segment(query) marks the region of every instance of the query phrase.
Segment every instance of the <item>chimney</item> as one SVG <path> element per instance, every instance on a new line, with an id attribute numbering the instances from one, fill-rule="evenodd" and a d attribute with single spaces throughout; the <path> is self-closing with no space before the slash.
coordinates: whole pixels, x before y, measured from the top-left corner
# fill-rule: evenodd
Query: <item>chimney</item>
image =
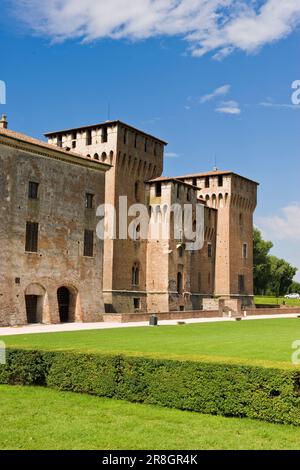
<path id="1" fill-rule="evenodd" d="M 4 114 L 3 114 L 0 120 L 0 128 L 5 129 L 7 129 L 8 124 L 7 120 L 7 116 Z"/>

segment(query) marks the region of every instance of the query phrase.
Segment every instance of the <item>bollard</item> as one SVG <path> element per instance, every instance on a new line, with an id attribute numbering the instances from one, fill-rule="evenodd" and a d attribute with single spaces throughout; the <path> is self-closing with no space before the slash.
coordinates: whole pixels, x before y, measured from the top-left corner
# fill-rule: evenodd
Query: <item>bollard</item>
<path id="1" fill-rule="evenodd" d="M 158 324 L 158 318 L 156 314 L 152 314 L 150 317 L 149 324 L 151 326 L 157 326 Z"/>

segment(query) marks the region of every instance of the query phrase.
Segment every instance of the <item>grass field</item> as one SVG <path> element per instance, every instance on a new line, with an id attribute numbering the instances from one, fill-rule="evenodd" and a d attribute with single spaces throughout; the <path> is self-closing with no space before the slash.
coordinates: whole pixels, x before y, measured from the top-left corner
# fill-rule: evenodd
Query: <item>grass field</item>
<path id="1" fill-rule="evenodd" d="M 287 299 L 283 297 L 265 296 L 255 296 L 254 300 L 255 304 L 268 305 L 281 305 L 285 303 L 285 305 L 290 306 L 300 306 L 300 299 Z"/>
<path id="2" fill-rule="evenodd" d="M 115 449 L 148 449 L 287 449 L 300 449 L 300 428 L 291 426 L 266 423 L 247 419 L 227 418 L 139 404 L 133 404 L 126 402 L 35 387 L 18 387 L 1 385 L 0 390 L 0 413 L 1 417 L 0 440 L 0 449 Z"/>
<path id="3" fill-rule="evenodd" d="M 291 319 L 257 320 L 235 322 L 222 322 L 169 326 L 124 328 L 104 330 L 96 330 L 73 332 L 20 335 L 0 337 L 8 347 L 54 350 L 72 350 L 89 352 L 118 353 L 133 355 L 182 359 L 226 361 L 233 363 L 256 364 L 270 366 L 291 366 L 292 343 L 300 338 L 300 318 Z"/>

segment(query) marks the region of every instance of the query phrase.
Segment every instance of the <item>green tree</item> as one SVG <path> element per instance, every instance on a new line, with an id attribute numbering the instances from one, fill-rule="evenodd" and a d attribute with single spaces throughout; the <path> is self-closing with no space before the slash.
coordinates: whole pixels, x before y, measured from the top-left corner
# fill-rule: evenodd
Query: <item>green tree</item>
<path id="1" fill-rule="evenodd" d="M 262 295 L 266 294 L 269 285 L 271 269 L 271 265 L 269 253 L 274 244 L 270 241 L 263 240 L 261 232 L 255 227 L 253 237 L 254 244 L 253 259 L 254 269 L 253 273 L 254 279 L 254 293 L 257 295 Z"/>
<path id="2" fill-rule="evenodd" d="M 300 295 L 300 283 L 295 281 L 294 280 L 290 286 L 289 291 L 291 293 L 299 293 Z"/>
<path id="3" fill-rule="evenodd" d="M 268 289 L 268 293 L 273 294 L 280 296 L 284 295 L 288 292 L 291 285 L 294 277 L 298 269 L 292 266 L 287 262 L 274 256 L 270 256 L 271 270 L 271 275 Z"/>

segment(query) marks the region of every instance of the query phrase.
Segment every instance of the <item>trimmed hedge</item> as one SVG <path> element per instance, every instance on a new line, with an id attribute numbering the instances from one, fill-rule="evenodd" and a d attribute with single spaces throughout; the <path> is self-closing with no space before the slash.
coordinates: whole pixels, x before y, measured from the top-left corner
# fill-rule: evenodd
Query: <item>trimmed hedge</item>
<path id="1" fill-rule="evenodd" d="M 40 385 L 68 391 L 81 392 L 101 396 L 157 405 L 218 415 L 254 418 L 277 423 L 300 425 L 300 372 L 294 370 L 274 369 L 249 366 L 169 360 L 160 360 L 148 358 L 83 354 L 68 352 L 51 352 L 20 350 L 7 350 L 7 364 L 0 366 L 0 383 L 7 384 Z"/>

